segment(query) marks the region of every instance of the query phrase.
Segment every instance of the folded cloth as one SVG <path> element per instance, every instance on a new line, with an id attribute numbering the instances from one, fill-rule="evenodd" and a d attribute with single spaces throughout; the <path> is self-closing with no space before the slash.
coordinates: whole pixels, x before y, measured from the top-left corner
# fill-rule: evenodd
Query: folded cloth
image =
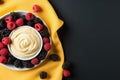
<path id="1" fill-rule="evenodd" d="M 43 71 L 47 72 L 48 74 L 48 78 L 44 79 L 47 80 L 62 80 L 62 71 L 63 73 L 62 65 L 64 61 L 64 55 L 61 43 L 58 36 L 57 31 L 63 24 L 63 21 L 59 19 L 53 8 L 49 2 L 48 0 L 4 0 L 4 3 L 2 4 L 0 4 L 0 16 L 1 16 L 9 12 L 15 11 L 17 10 L 21 10 L 28 11 L 37 15 L 41 17 L 46 23 L 47 24 L 50 31 L 50 34 L 52 42 L 52 49 L 50 50 L 50 54 L 55 53 L 59 55 L 61 59 L 60 60 L 60 61 L 55 62 L 51 60 L 46 60 L 41 64 L 37 67 L 33 69 L 24 71 L 18 71 L 9 69 L 1 65 L 0 66 L 0 80 L 43 80 L 40 77 L 40 72 Z M 41 12 L 34 13 L 32 9 L 32 7 L 35 3 L 36 4 L 40 6 L 42 10 Z"/>

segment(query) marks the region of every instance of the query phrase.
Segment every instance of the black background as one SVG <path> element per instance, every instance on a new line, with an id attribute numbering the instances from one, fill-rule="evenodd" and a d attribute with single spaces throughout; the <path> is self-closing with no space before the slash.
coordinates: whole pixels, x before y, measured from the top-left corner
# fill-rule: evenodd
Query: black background
<path id="1" fill-rule="evenodd" d="M 67 80 L 120 80 L 120 1 L 118 0 L 117 1 L 113 0 L 50 0 L 50 2 L 53 6 L 59 17 L 60 18 L 65 22 L 62 28 L 58 31 L 59 33 L 60 39 L 62 43 L 64 50 L 66 59 L 71 61 L 72 62 L 74 67 L 72 71 L 72 77 Z"/>

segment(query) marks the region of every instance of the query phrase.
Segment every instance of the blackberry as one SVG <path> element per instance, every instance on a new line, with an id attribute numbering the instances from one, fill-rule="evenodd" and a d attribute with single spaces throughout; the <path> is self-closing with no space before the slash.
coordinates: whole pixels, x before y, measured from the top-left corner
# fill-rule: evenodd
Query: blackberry
<path id="1" fill-rule="evenodd" d="M 47 54 L 47 52 L 43 50 L 39 53 L 38 58 L 40 60 L 46 59 L 45 58 Z"/>
<path id="2" fill-rule="evenodd" d="M 49 56 L 49 60 L 50 59 L 54 61 L 60 61 L 60 57 L 56 54 L 52 54 Z"/>
<path id="3" fill-rule="evenodd" d="M 34 27 L 34 22 L 32 21 L 28 21 L 27 24 L 28 25 L 32 27 Z"/>
<path id="4" fill-rule="evenodd" d="M 71 67 L 71 62 L 67 61 L 66 60 L 62 66 L 63 69 L 70 69 Z"/>
<path id="5" fill-rule="evenodd" d="M 47 72 L 43 71 L 40 73 L 40 78 L 43 79 L 47 78 Z"/>
<path id="6" fill-rule="evenodd" d="M 24 14 L 23 16 L 22 14 L 21 19 L 22 17 L 24 21 L 24 25 L 27 25 L 27 21 Z"/>
<path id="7" fill-rule="evenodd" d="M 16 59 L 14 63 L 14 66 L 18 68 L 23 68 L 22 62 L 20 60 Z"/>
<path id="8" fill-rule="evenodd" d="M 11 64 L 10 65 L 14 64 L 15 58 L 13 56 L 9 56 L 11 57 L 8 57 L 7 64 Z"/>
<path id="9" fill-rule="evenodd" d="M 47 27 L 44 26 L 44 29 L 41 31 L 40 32 L 41 36 L 44 37 L 49 37 L 50 36 L 48 31 Z"/>
<path id="10" fill-rule="evenodd" d="M 33 21 L 34 21 L 35 25 L 37 23 L 39 23 L 43 24 L 42 20 L 40 20 L 40 19 L 36 17 Z"/>
<path id="11" fill-rule="evenodd" d="M 24 67 L 27 68 L 31 68 L 35 66 L 29 61 L 24 61 L 22 62 Z"/>
<path id="12" fill-rule="evenodd" d="M 11 12 L 10 15 L 12 17 L 13 21 L 16 21 L 19 17 L 20 19 L 20 14 L 16 12 Z"/>
<path id="13" fill-rule="evenodd" d="M 4 28 L 6 25 L 6 23 L 4 19 L 0 19 L 0 29 Z"/>

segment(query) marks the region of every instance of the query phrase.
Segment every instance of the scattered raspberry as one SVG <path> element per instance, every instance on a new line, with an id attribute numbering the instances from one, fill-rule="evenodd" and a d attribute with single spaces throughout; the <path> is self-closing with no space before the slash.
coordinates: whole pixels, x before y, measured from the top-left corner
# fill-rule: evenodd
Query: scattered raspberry
<path id="1" fill-rule="evenodd" d="M 13 21 L 11 16 L 7 16 L 5 19 L 5 21 L 6 23 L 11 22 Z"/>
<path id="2" fill-rule="evenodd" d="M 31 63 L 34 65 L 38 64 L 39 62 L 38 58 L 35 58 L 31 60 Z"/>
<path id="3" fill-rule="evenodd" d="M 49 56 L 49 60 L 50 59 L 54 61 L 60 61 L 60 57 L 56 54 L 52 54 Z"/>
<path id="4" fill-rule="evenodd" d="M 27 13 L 25 16 L 26 20 L 29 20 L 27 21 L 32 20 L 34 19 L 34 15 L 31 13 Z"/>
<path id="5" fill-rule="evenodd" d="M 8 22 L 7 24 L 7 28 L 10 30 L 12 30 L 16 28 L 16 24 L 13 22 Z"/>
<path id="6" fill-rule="evenodd" d="M 63 73 L 64 77 L 70 77 L 71 74 L 69 70 L 63 70 Z"/>
<path id="7" fill-rule="evenodd" d="M 5 56 L 9 53 L 8 49 L 4 48 L 0 50 L 0 54 L 1 56 Z"/>
<path id="8" fill-rule="evenodd" d="M 47 72 L 42 71 L 40 74 L 40 78 L 43 79 L 47 78 Z"/>
<path id="9" fill-rule="evenodd" d="M 5 37 L 2 39 L 2 43 L 5 45 L 7 45 L 11 43 L 11 39 L 9 37 Z"/>
<path id="10" fill-rule="evenodd" d="M 5 46 L 1 41 L 0 44 L 0 49 L 4 48 Z"/>
<path id="11" fill-rule="evenodd" d="M 70 69 L 71 67 L 71 62 L 67 61 L 66 60 L 62 66 L 63 69 Z"/>
<path id="12" fill-rule="evenodd" d="M 34 26 L 37 31 L 39 31 L 43 30 L 43 25 L 39 23 L 36 23 Z"/>
<path id="13" fill-rule="evenodd" d="M 2 56 L 0 56 L 0 63 L 1 63 L 5 64 L 7 61 L 6 57 Z"/>
<path id="14" fill-rule="evenodd" d="M 44 45 L 44 49 L 47 51 L 49 51 L 51 48 L 51 44 L 49 43 L 45 43 Z"/>
<path id="15" fill-rule="evenodd" d="M 41 9 L 39 5 L 34 5 L 33 7 L 33 11 L 36 12 L 42 11 L 41 10 Z"/>
<path id="16" fill-rule="evenodd" d="M 23 18 L 20 18 L 16 20 L 16 22 L 17 26 L 21 26 L 25 23 L 24 22 Z"/>
<path id="17" fill-rule="evenodd" d="M 43 43 L 49 43 L 50 41 L 48 37 L 43 37 Z"/>

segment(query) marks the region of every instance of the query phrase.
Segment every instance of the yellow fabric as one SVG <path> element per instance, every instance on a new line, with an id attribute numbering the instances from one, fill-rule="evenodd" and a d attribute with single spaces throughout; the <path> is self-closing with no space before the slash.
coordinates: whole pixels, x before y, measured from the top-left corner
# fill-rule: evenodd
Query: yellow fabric
<path id="1" fill-rule="evenodd" d="M 33 11 L 32 10 L 32 6 L 35 4 L 37 4 L 41 6 L 42 10 L 42 12 L 35 13 L 35 14 L 39 16 L 45 21 L 49 28 L 52 41 L 52 48 L 50 52 L 51 53 L 55 53 L 59 55 L 61 59 L 60 61 L 56 62 L 51 61 L 49 60 L 45 60 L 41 65 L 34 69 L 25 71 L 17 71 L 11 70 L 2 66 L 1 64 L 0 67 L 0 80 L 43 80 L 41 79 L 40 79 L 39 75 L 41 71 L 46 71 L 48 74 L 49 75 L 47 79 L 44 80 L 62 80 L 62 65 L 64 61 L 64 56 L 62 46 L 58 37 L 57 30 L 63 25 L 63 21 L 59 19 L 50 3 L 49 2 L 48 0 L 4 0 L 5 2 L 5 3 L 0 5 L 0 16 L 1 16 L 11 11 L 22 10 L 28 11 L 34 13 Z"/>

